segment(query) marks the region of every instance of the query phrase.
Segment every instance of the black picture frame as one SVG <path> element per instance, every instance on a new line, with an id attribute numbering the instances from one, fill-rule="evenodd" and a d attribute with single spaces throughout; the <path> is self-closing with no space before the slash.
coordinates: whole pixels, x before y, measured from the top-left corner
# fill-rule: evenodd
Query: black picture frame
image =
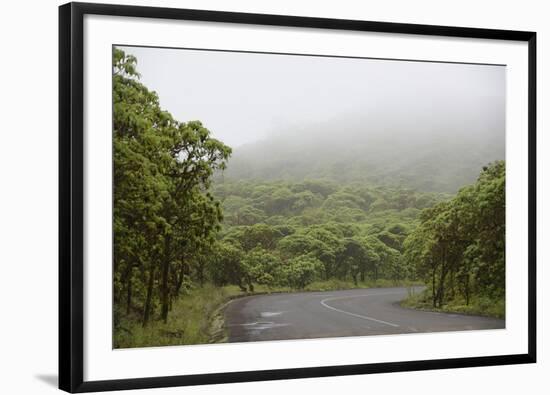
<path id="1" fill-rule="evenodd" d="M 536 362 L 536 32 L 392 23 L 230 12 L 82 3 L 69 3 L 59 7 L 59 388 L 72 393 L 83 392 L 179 386 L 346 375 L 517 364 Z M 84 199 L 83 189 L 84 181 L 83 155 L 84 151 L 83 120 L 83 47 L 84 43 L 83 20 L 86 14 L 182 20 L 328 29 L 501 40 L 523 41 L 528 43 L 528 227 L 529 234 L 528 250 L 528 353 L 521 354 L 366 364 L 204 374 L 108 380 L 104 381 L 84 381 L 83 320 L 84 313 L 83 296 L 84 275 L 83 271 Z"/>

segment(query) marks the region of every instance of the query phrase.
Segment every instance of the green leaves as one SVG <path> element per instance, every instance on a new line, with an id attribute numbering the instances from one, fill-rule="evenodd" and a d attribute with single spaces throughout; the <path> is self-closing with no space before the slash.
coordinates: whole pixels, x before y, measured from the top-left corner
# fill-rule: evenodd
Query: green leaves
<path id="1" fill-rule="evenodd" d="M 300 289 L 304 288 L 314 280 L 318 271 L 322 268 L 322 264 L 314 255 L 309 254 L 299 256 L 288 261 L 282 268 L 282 273 L 287 284 L 293 288 Z"/>
<path id="2" fill-rule="evenodd" d="M 136 295 L 134 303 L 141 304 L 144 325 L 150 318 L 158 302 L 161 306 L 163 320 L 167 319 L 170 301 L 177 296 L 186 279 L 192 274 L 200 283 L 204 281 L 206 263 L 222 216 L 220 205 L 208 192 L 213 172 L 224 168 L 232 150 L 212 137 L 209 130 L 198 121 L 184 123 L 176 121 L 169 113 L 161 109 L 157 95 L 139 82 L 135 58 L 115 48 L 113 55 L 114 72 L 113 85 L 113 97 L 114 219 L 114 256 L 116 273 L 115 300 L 122 300 L 121 293 L 126 290 L 128 295 Z M 140 271 L 127 270 L 128 265 L 135 265 Z M 128 313 L 133 301 L 127 295 Z"/>
<path id="3" fill-rule="evenodd" d="M 498 299 L 504 298 L 505 282 L 505 162 L 499 161 L 484 167 L 475 184 L 461 189 L 455 198 L 440 203 L 429 209 L 424 210 L 420 216 L 421 222 L 417 229 L 405 240 L 405 256 L 415 267 L 416 272 L 425 278 L 431 285 L 434 306 L 444 304 L 446 294 L 453 298 L 457 291 L 468 303 L 473 294 Z"/>

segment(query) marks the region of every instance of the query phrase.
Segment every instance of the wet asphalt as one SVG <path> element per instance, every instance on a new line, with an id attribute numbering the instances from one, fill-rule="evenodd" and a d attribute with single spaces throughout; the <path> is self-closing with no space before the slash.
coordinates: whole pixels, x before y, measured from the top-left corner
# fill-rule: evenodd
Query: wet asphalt
<path id="1" fill-rule="evenodd" d="M 408 296 L 409 292 L 420 292 L 422 288 L 378 288 L 320 292 L 282 293 L 252 296 L 235 299 L 228 304 L 225 310 L 225 322 L 229 342 L 239 342 L 357 336 L 379 335 L 491 329 L 505 329 L 505 321 L 500 319 L 468 315 L 421 311 L 400 307 L 399 302 Z"/>

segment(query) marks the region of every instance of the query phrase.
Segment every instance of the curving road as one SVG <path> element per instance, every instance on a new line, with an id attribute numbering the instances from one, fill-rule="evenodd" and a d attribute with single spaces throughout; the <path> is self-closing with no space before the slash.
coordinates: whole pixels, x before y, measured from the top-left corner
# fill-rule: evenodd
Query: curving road
<path id="1" fill-rule="evenodd" d="M 505 320 L 466 315 L 419 311 L 400 307 L 398 302 L 405 298 L 409 292 L 409 288 L 374 288 L 339 291 L 292 293 L 285 293 L 245 297 L 233 300 L 225 309 L 225 324 L 229 334 L 229 342 L 238 342 L 352 336 L 379 335 L 424 332 L 453 331 L 487 329 L 505 329 Z M 420 292 L 421 288 L 416 288 L 414 292 Z"/>

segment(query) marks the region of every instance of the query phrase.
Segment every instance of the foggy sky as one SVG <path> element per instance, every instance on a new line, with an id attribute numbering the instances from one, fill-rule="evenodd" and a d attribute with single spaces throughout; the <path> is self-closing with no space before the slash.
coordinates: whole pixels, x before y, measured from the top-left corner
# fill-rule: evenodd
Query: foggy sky
<path id="1" fill-rule="evenodd" d="M 400 130 L 415 136 L 423 134 L 443 138 L 458 134 L 475 136 L 486 133 L 495 135 L 500 142 L 504 142 L 505 86 L 505 66 L 495 66 L 418 62 L 237 53 L 130 47 L 119 47 L 127 53 L 135 55 L 138 60 L 137 68 L 145 85 L 159 94 L 161 107 L 171 113 L 178 121 L 200 120 L 216 137 L 234 148 L 261 140 L 272 135 L 299 134 L 300 130 L 312 130 L 311 125 L 347 123 L 346 129 L 361 133 L 369 133 Z M 322 128 L 317 128 L 320 134 L 318 138 L 324 139 Z"/>

